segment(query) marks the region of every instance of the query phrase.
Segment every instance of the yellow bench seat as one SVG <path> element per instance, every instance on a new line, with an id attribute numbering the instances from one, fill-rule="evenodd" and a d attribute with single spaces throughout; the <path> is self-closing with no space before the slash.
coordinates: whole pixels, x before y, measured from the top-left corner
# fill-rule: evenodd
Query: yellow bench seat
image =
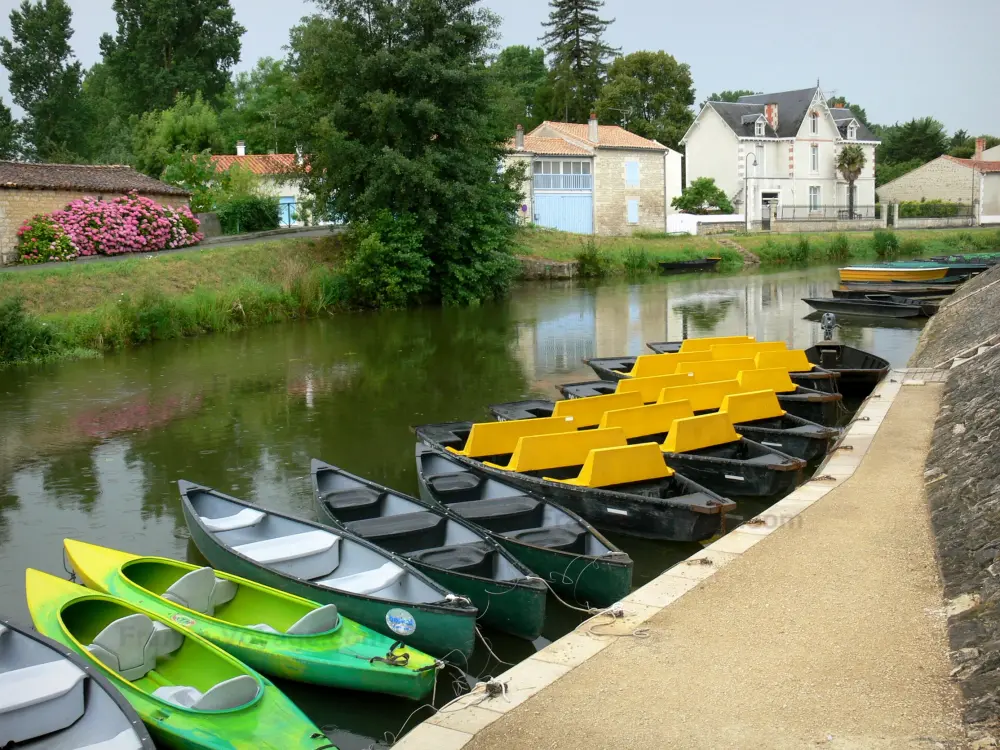
<path id="1" fill-rule="evenodd" d="M 772 389 L 726 395 L 723 399 L 719 411 L 728 414 L 733 424 L 742 424 L 756 421 L 783 417 L 786 413 L 781 407 L 776 394 Z"/>
<path id="2" fill-rule="evenodd" d="M 659 397 L 659 403 L 664 403 L 685 400 L 690 401 L 690 408 L 694 411 L 718 410 L 726 396 L 742 392 L 743 388 L 735 378 L 733 379 L 693 384 L 668 388 L 664 388 Z"/>
<path id="3" fill-rule="evenodd" d="M 576 430 L 575 423 L 564 418 L 551 417 L 545 418 L 479 423 L 473 424 L 468 438 L 462 451 L 450 447 L 446 448 L 450 452 L 471 458 L 512 454 L 520 438 L 531 435 L 572 432 Z"/>
<path id="4" fill-rule="evenodd" d="M 712 337 L 689 339 L 683 339 L 679 352 L 685 353 L 699 351 L 710 351 L 712 346 L 718 345 L 748 343 L 757 340 L 753 337 L 749 336 L 728 336 L 724 337 Z"/>
<path id="5" fill-rule="evenodd" d="M 784 342 L 751 342 L 751 343 L 717 345 L 711 347 L 712 360 L 725 360 L 747 358 L 755 358 L 759 352 L 786 351 L 788 345 Z"/>
<path id="6" fill-rule="evenodd" d="M 632 369 L 626 376 L 634 378 L 650 377 L 664 375 L 674 375 L 677 371 L 678 365 L 691 362 L 711 360 L 713 356 L 711 351 L 700 351 L 688 353 L 673 353 L 642 355 L 637 357 Z"/>
<path id="7" fill-rule="evenodd" d="M 574 399 L 567 399 L 556 402 L 553 412 L 552 417 L 570 420 L 577 429 L 597 426 L 607 411 L 642 406 L 643 402 L 640 392 L 634 391 L 623 391 L 625 392 Z"/>
<path id="8" fill-rule="evenodd" d="M 792 381 L 787 370 L 783 368 L 769 368 L 767 369 L 751 369 L 738 373 L 737 378 L 744 392 L 771 390 L 777 393 L 791 393 L 796 391 L 797 387 Z"/>
<path id="9" fill-rule="evenodd" d="M 668 432 L 674 420 L 694 416 L 690 401 L 678 400 L 668 403 L 661 403 L 606 412 L 600 424 L 601 429 L 622 428 L 628 440 L 654 435 L 664 434 Z"/>
<path id="10" fill-rule="evenodd" d="M 673 423 L 665 441 L 661 447 L 665 453 L 683 453 L 739 441 L 740 437 L 734 428 L 729 415 L 723 412 L 714 413 L 677 420 Z"/>
<path id="11" fill-rule="evenodd" d="M 741 371 L 758 369 L 754 358 L 742 358 L 730 360 L 716 360 L 687 363 L 678 366 L 678 373 L 689 372 L 698 383 L 721 381 L 736 378 Z"/>
<path id="12" fill-rule="evenodd" d="M 665 478 L 673 475 L 673 471 L 666 465 L 663 454 L 656 443 L 641 443 L 643 444 L 590 450 L 578 476 L 571 479 L 563 480 L 546 478 L 547 480 L 581 487 L 598 488 L 622 485 Z"/>
<path id="13" fill-rule="evenodd" d="M 761 351 L 755 356 L 756 369 L 784 368 L 787 372 L 810 372 L 816 368 L 809 360 L 804 350 L 798 349 L 794 350 Z"/>
<path id="14" fill-rule="evenodd" d="M 519 473 L 583 465 L 591 450 L 627 446 L 625 432 L 620 428 L 581 431 L 569 433 L 526 436 L 519 439 L 507 466 L 502 466 L 487 462 L 486 466 Z"/>
<path id="15" fill-rule="evenodd" d="M 643 402 L 647 404 L 656 403 L 663 388 L 688 384 L 696 381 L 694 376 L 689 373 L 683 373 L 640 378 L 630 378 L 619 380 L 616 387 L 616 393 L 635 392 L 639 393 Z"/>

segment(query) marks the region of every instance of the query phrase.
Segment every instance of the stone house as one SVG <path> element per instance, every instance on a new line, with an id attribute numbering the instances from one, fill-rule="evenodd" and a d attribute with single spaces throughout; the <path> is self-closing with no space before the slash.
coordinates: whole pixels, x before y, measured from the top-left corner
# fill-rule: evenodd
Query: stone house
<path id="1" fill-rule="evenodd" d="M 261 182 L 261 190 L 265 195 L 279 198 L 280 223 L 283 226 L 299 226 L 304 224 L 302 219 L 303 211 L 308 194 L 301 185 L 304 166 L 301 154 L 282 154 L 246 155 L 245 142 L 241 140 L 237 144 L 235 155 L 213 155 L 211 159 L 217 171 L 222 172 L 236 165 L 258 176 Z"/>
<path id="2" fill-rule="evenodd" d="M 580 234 L 627 235 L 639 230 L 664 232 L 671 200 L 681 192 L 681 155 L 657 142 L 641 137 L 618 126 L 599 125 L 596 115 L 592 115 L 588 123 L 581 124 L 545 121 L 527 135 L 519 125 L 515 137 L 507 143 L 506 165 L 519 163 L 525 166 L 524 198 L 519 218 L 524 223 Z"/>
<path id="3" fill-rule="evenodd" d="M 711 177 L 730 199 L 741 214 L 749 203 L 749 220 L 848 218 L 847 184 L 834 165 L 840 151 L 849 142 L 861 145 L 866 157 L 865 167 L 855 185 L 856 218 L 874 218 L 875 192 L 875 148 L 880 142 L 848 108 L 828 106 L 823 92 L 818 86 L 807 89 L 741 97 L 736 103 L 707 101 L 681 141 L 685 148 L 687 184 L 701 177 Z"/>
<path id="4" fill-rule="evenodd" d="M 988 152 L 984 151 L 984 139 L 978 139 L 976 146 L 976 154 L 972 160 L 943 155 L 879 187 L 876 192 L 883 203 L 898 203 L 910 201 L 936 200 L 975 206 L 977 222 L 983 224 L 1000 224 L 1000 152 L 995 160 L 984 159 Z"/>
<path id="5" fill-rule="evenodd" d="M 164 205 L 175 207 L 188 204 L 190 195 L 187 191 L 144 175 L 127 166 L 113 165 L 88 165 L 44 164 L 0 161 L 0 264 L 9 264 L 17 259 L 17 230 L 27 220 L 36 215 L 63 209 L 72 201 L 85 197 L 110 199 L 133 191 Z"/>

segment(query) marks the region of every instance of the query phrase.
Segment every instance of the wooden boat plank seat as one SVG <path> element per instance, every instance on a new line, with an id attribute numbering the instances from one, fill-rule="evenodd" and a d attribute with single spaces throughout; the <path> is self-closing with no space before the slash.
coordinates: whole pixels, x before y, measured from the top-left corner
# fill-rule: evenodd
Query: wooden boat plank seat
<path id="1" fill-rule="evenodd" d="M 655 403 L 663 388 L 688 384 L 694 382 L 692 374 L 686 373 L 681 374 L 663 375 L 639 378 L 623 379 L 617 382 L 616 393 L 630 392 L 634 391 L 639 393 L 644 404 Z"/>
<path id="2" fill-rule="evenodd" d="M 774 342 L 755 342 L 714 345 L 710 349 L 713 360 L 726 360 L 748 358 L 754 358 L 759 352 L 782 351 L 787 349 L 787 344 L 782 341 Z"/>
<path id="3" fill-rule="evenodd" d="M 785 413 L 778 400 L 776 393 L 772 390 L 763 390 L 728 394 L 723 398 L 718 410 L 727 413 L 734 424 L 750 423 L 756 421 L 783 417 Z"/>
<path id="4" fill-rule="evenodd" d="M 584 552 L 586 543 L 586 529 L 577 524 L 567 524 L 558 526 L 530 529 L 506 533 L 505 536 L 523 543 L 545 548 L 570 552 Z"/>
<path id="5" fill-rule="evenodd" d="M 594 488 L 615 486 L 670 477 L 674 473 L 666 464 L 658 445 L 654 443 L 642 443 L 637 445 L 590 450 L 578 477 L 566 480 L 549 479 L 566 484 Z"/>
<path id="6" fill-rule="evenodd" d="M 674 420 L 694 416 L 690 402 L 686 400 L 674 400 L 674 401 L 606 412 L 599 427 L 604 428 L 620 428 L 624 430 L 627 439 L 667 433 Z M 664 392 L 675 389 L 664 389 Z"/>
<path id="7" fill-rule="evenodd" d="M 740 437 L 734 428 L 728 414 L 721 412 L 713 413 L 675 421 L 662 447 L 663 451 L 670 453 L 684 453 L 740 441 Z"/>
<path id="8" fill-rule="evenodd" d="M 513 453 L 519 439 L 524 436 L 570 432 L 576 429 L 575 424 L 562 418 L 550 417 L 537 419 L 479 423 L 473 424 L 463 450 L 457 450 L 449 446 L 447 450 L 457 454 L 472 458 L 506 455 Z"/>
<path id="9" fill-rule="evenodd" d="M 508 465 L 504 466 L 489 465 L 509 471 L 520 472 L 536 471 L 554 468 L 582 465 L 592 449 L 622 446 L 626 444 L 625 432 L 619 428 L 611 428 L 561 434 L 532 435 L 520 438 Z"/>
<path id="10" fill-rule="evenodd" d="M 244 508 L 234 515 L 217 518 L 213 518 L 201 517 L 201 521 L 208 530 L 216 533 L 252 527 L 258 524 L 266 517 L 266 513 L 249 508 Z"/>
<path id="11" fill-rule="evenodd" d="M 718 410 L 726 396 L 739 393 L 742 389 L 737 379 L 725 379 L 723 380 L 700 383 L 663 389 L 659 397 L 659 402 L 664 403 L 682 400 L 688 400 L 693 411 Z"/>
<path id="12" fill-rule="evenodd" d="M 330 577 L 312 581 L 316 585 L 361 595 L 372 595 L 393 585 L 404 575 L 405 570 L 391 562 L 387 562 L 378 568 L 340 577 Z"/>
<path id="13" fill-rule="evenodd" d="M 580 399 L 570 399 L 558 401 L 554 404 L 553 417 L 572 420 L 577 429 L 597 426 L 605 412 L 612 409 L 619 409 L 643 405 L 641 395 L 637 392 L 617 392 L 612 394 Z"/>
<path id="14" fill-rule="evenodd" d="M 410 559 L 420 563 L 457 572 L 467 573 L 484 577 L 491 577 L 492 571 L 492 557 L 495 550 L 489 544 L 482 542 L 440 547 L 414 552 L 409 554 Z"/>
<path id="15" fill-rule="evenodd" d="M 749 336 L 727 336 L 723 337 L 712 337 L 685 339 L 681 342 L 680 352 L 710 351 L 712 346 L 726 344 L 734 344 L 754 342 L 756 338 Z"/>

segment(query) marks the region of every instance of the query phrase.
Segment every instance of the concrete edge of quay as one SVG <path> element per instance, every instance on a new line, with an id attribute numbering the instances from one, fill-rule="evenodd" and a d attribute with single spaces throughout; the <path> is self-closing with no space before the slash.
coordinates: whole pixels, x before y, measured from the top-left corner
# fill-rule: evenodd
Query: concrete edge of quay
<path id="1" fill-rule="evenodd" d="M 505 686 L 503 695 L 487 696 L 479 689 L 457 699 L 413 729 L 392 747 L 402 750 L 458 750 L 466 746 L 476 734 L 602 651 L 619 637 L 633 635 L 646 622 L 670 606 L 780 528 L 795 521 L 798 516 L 853 476 L 868 452 L 874 438 L 903 386 L 921 386 L 928 382 L 944 382 L 949 370 L 901 369 L 891 371 L 864 403 L 813 478 L 768 509 L 631 593 L 620 602 L 624 616 L 596 615 L 569 633 L 497 677 Z M 590 631 L 599 623 L 600 635 Z"/>

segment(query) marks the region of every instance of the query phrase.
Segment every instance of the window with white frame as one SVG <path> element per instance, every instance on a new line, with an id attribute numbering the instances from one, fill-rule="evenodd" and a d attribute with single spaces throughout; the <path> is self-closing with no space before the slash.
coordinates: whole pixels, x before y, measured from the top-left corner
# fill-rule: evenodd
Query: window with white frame
<path id="1" fill-rule="evenodd" d="M 819 131 L 819 114 L 813 111 L 810 115 L 810 133 L 813 135 L 817 135 Z"/>
<path id="2" fill-rule="evenodd" d="M 820 186 L 809 186 L 809 207 L 810 211 L 818 211 L 821 205 L 820 196 Z"/>
<path id="3" fill-rule="evenodd" d="M 812 144 L 810 150 L 810 169 L 812 173 L 819 173 L 819 148 L 818 144 Z"/>
<path id="4" fill-rule="evenodd" d="M 758 137 L 763 137 L 765 134 L 765 123 L 763 119 L 758 119 L 755 124 L 755 135 Z"/>
<path id="5" fill-rule="evenodd" d="M 573 160 L 535 160 L 533 164 L 534 185 L 536 189 L 547 190 L 592 190 L 591 162 L 587 161 Z"/>
<path id="6" fill-rule="evenodd" d="M 848 125 L 847 132 L 847 138 L 850 140 L 855 140 L 857 135 L 857 128 L 856 124 L 852 122 L 852 123 Z"/>
<path id="7" fill-rule="evenodd" d="M 755 149 L 755 155 L 756 165 L 754 169 L 754 176 L 762 176 L 766 174 L 765 161 L 765 148 L 763 144 L 756 144 Z"/>
<path id="8" fill-rule="evenodd" d="M 634 225 L 639 223 L 639 199 L 631 199 L 627 201 L 627 224 Z"/>
<path id="9" fill-rule="evenodd" d="M 629 160 L 625 162 L 625 178 L 626 186 L 631 187 L 639 187 L 640 183 L 640 166 L 638 161 Z"/>

